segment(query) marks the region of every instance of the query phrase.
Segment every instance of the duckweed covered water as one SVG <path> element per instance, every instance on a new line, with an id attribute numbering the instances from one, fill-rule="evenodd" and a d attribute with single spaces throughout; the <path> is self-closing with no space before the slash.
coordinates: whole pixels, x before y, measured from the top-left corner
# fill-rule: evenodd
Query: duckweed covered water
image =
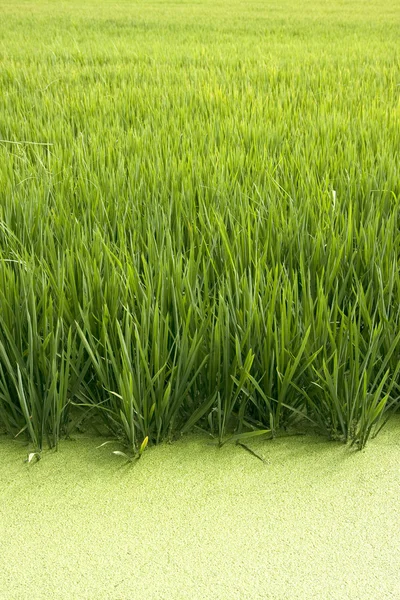
<path id="1" fill-rule="evenodd" d="M 0 528 L 2 544 L 0 559 L 0 598 L 15 600 L 43 600 L 220 599 L 368 599 L 399 598 L 400 524 L 398 506 L 400 475 L 400 441 L 398 435 L 400 420 L 397 416 L 363 452 L 351 452 L 345 446 L 311 435 L 253 442 L 248 445 L 266 459 L 264 464 L 239 446 L 227 445 L 218 450 L 207 437 L 192 435 L 177 442 L 147 449 L 141 460 L 131 464 L 111 453 L 118 445 L 98 448 L 103 439 L 81 435 L 74 441 L 62 441 L 58 453 L 48 452 L 34 465 L 23 464 L 25 447 L 3 437 L 0 442 Z"/>

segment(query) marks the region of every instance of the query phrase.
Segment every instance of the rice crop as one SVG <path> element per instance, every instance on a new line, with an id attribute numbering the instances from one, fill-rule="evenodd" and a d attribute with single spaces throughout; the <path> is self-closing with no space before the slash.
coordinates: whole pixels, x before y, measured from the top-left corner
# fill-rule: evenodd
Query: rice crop
<path id="1" fill-rule="evenodd" d="M 321 0 L 266 2 L 128 2 L 26 1 L 0 2 L 0 422 L 6 433 L 27 437 L 35 450 L 54 446 L 82 420 L 101 420 L 110 435 L 123 440 L 134 455 L 150 445 L 199 428 L 214 436 L 219 444 L 260 435 L 272 436 L 305 420 L 327 435 L 362 447 L 398 407 L 400 384 L 400 195 L 400 129 L 399 6 L 397 0 L 333 2 Z"/>

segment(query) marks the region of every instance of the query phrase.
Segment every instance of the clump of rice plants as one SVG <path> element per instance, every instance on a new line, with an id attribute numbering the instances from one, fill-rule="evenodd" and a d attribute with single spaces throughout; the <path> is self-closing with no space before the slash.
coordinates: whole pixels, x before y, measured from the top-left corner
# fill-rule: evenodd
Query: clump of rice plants
<path id="1" fill-rule="evenodd" d="M 9 3 L 0 26 L 0 191 L 0 424 L 10 435 L 27 437 L 36 453 L 46 444 L 52 447 L 73 427 L 72 410 L 78 407 L 89 419 L 101 419 L 109 434 L 124 441 L 132 455 L 140 455 L 146 446 L 198 428 L 214 436 L 219 445 L 266 434 L 271 437 L 306 420 L 328 436 L 363 448 L 398 406 L 400 351 L 399 107 L 398 30 L 388 1 L 377 7 L 357 2 L 328 11 L 325 2 L 315 0 L 300 10 L 292 0 L 278 4 L 217 4 L 205 0 L 194 6 L 121 3 L 116 9 L 102 2 L 79 4 L 75 0 L 52 7 L 39 1 L 31 13 Z"/>

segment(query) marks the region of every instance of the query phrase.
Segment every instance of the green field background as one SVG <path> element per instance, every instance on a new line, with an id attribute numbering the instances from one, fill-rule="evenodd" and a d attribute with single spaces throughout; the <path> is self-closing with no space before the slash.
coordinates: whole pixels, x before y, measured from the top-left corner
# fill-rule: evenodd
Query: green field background
<path id="1" fill-rule="evenodd" d="M 400 73 L 399 64 L 400 4 L 394 1 L 222 2 L 8 2 L 0 1 L 0 422 L 7 432 L 27 436 L 35 449 L 55 444 L 82 419 L 101 418 L 109 433 L 126 441 L 134 454 L 147 437 L 150 444 L 199 426 L 222 441 L 228 436 L 273 434 L 306 418 L 327 435 L 362 445 L 397 407 L 399 394 L 400 334 L 399 221 Z"/>

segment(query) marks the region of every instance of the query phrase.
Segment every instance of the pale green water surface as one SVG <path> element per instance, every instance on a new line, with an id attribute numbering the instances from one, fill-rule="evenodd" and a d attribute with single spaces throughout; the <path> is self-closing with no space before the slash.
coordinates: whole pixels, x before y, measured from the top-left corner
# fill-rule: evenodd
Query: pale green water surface
<path id="1" fill-rule="evenodd" d="M 119 445 L 96 448 L 102 440 L 81 435 L 74 441 L 62 441 L 59 453 L 49 452 L 34 466 L 23 463 L 26 449 L 18 442 L 0 438 L 0 532 L 2 543 L 0 558 L 0 598 L 6 600 L 31 600 L 230 599 L 373 599 L 400 598 L 400 520 L 399 511 L 400 455 L 399 418 L 395 418 L 363 452 L 351 452 L 342 445 L 311 436 L 284 438 L 272 442 L 259 441 L 248 444 L 267 459 L 266 465 L 240 447 L 232 445 L 217 449 L 205 437 L 195 436 L 147 450 L 140 461 L 132 465 L 110 452 Z"/>

